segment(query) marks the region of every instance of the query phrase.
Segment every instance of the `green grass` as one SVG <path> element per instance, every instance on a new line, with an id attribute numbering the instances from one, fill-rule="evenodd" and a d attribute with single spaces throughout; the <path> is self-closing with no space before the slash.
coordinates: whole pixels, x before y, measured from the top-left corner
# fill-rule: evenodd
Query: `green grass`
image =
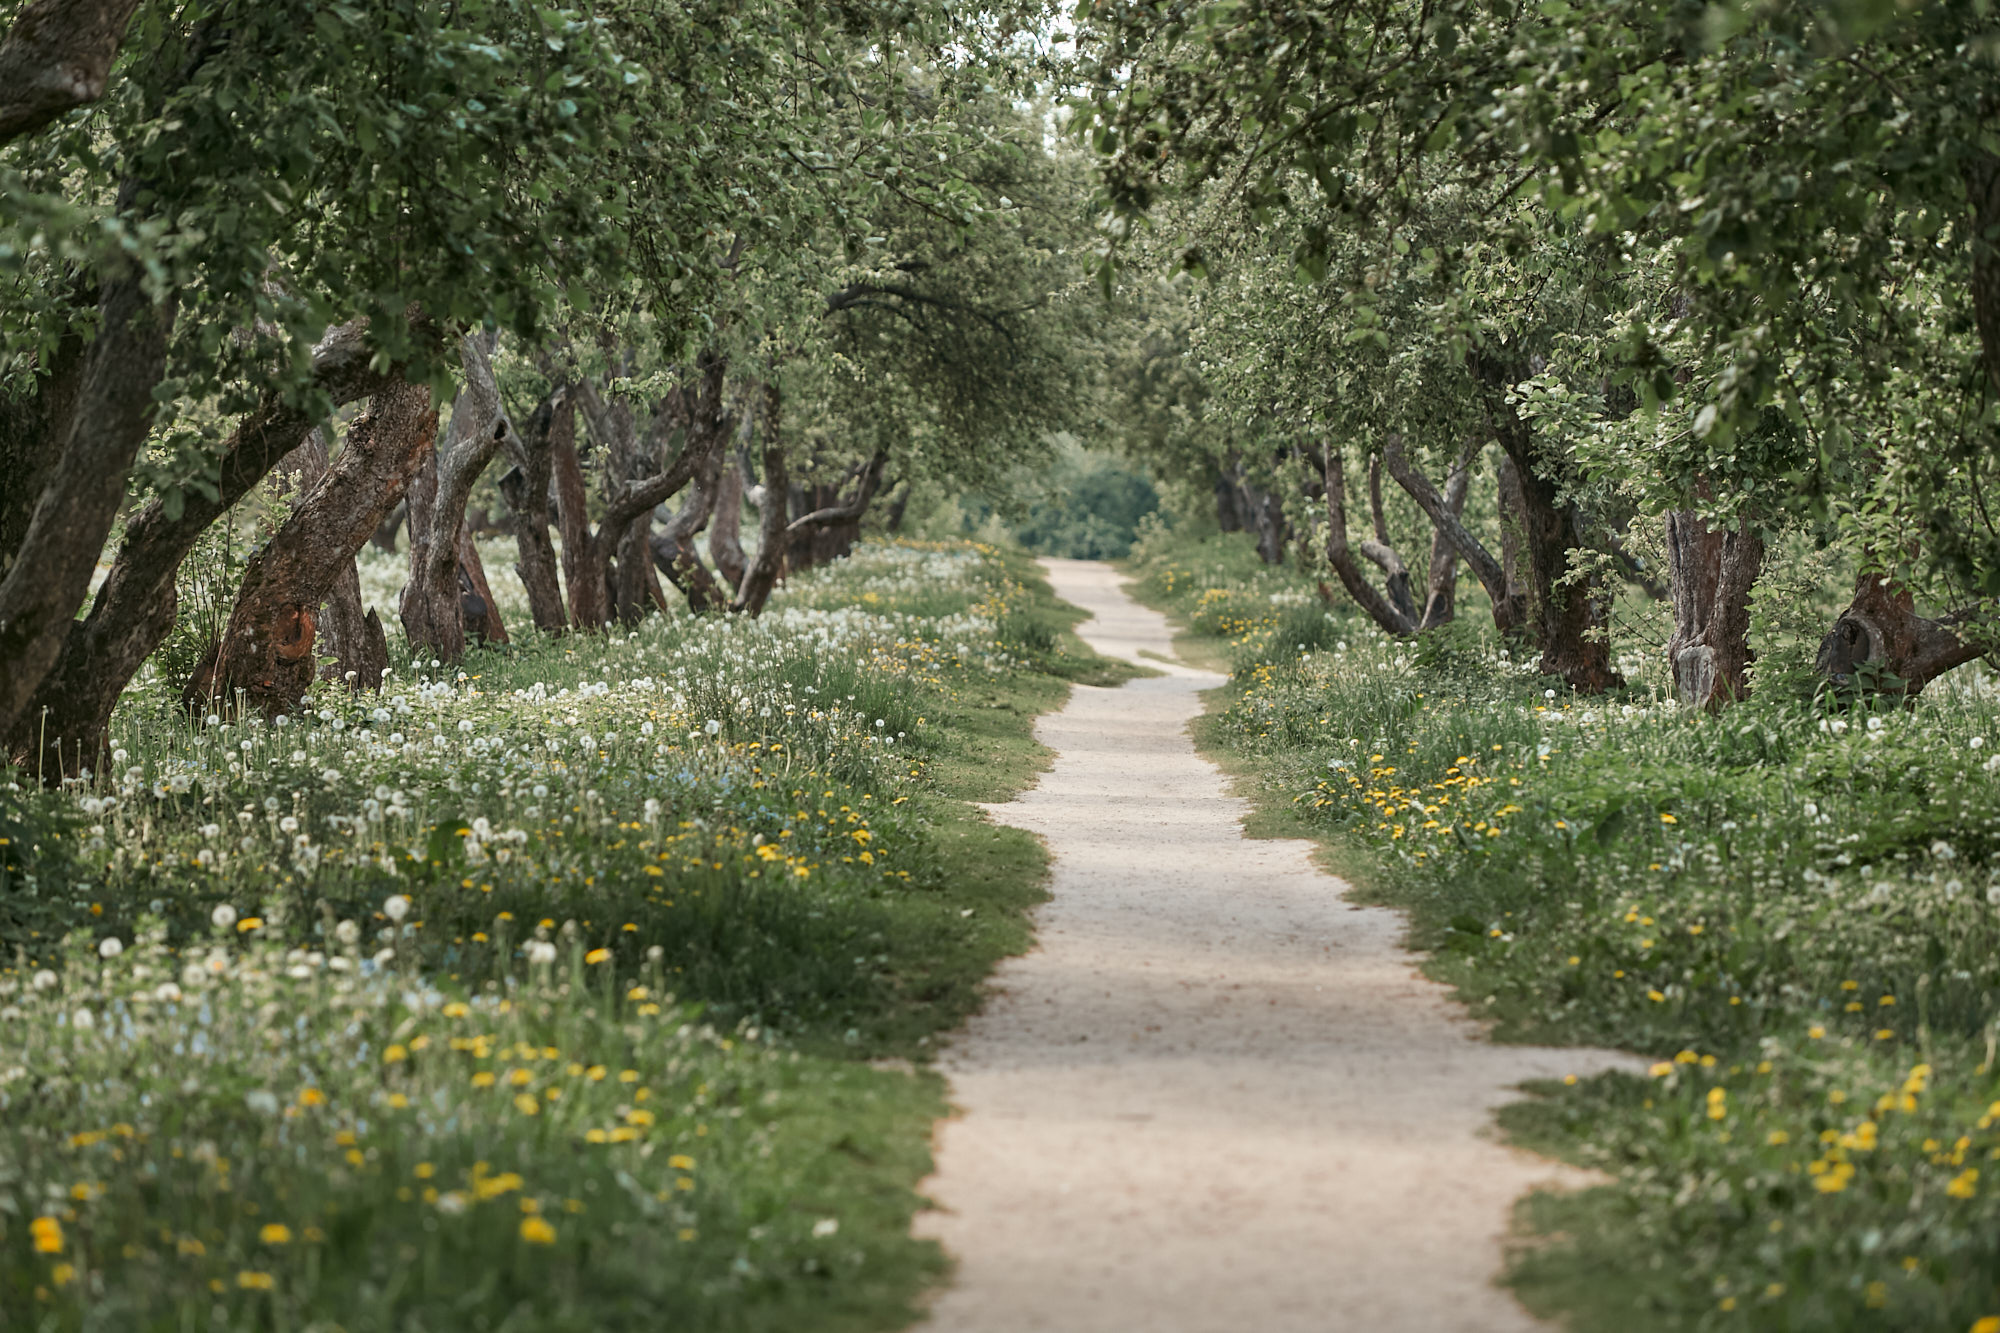
<path id="1" fill-rule="evenodd" d="M 1628 691 L 1579 699 L 1510 658 L 1471 615 L 1447 639 L 1414 645 L 1389 641 L 1352 612 L 1322 609 L 1304 574 L 1249 567 L 1247 548 L 1214 542 L 1145 552 L 1141 587 L 1235 669 L 1200 735 L 1262 806 L 1261 830 L 1317 836 L 1367 897 L 1405 909 L 1428 969 L 1506 1039 L 1620 1045 L 1660 1061 L 1652 1077 L 1616 1075 L 1545 1089 L 1501 1118 L 1517 1141 L 1605 1172 L 1614 1183 L 1566 1196 L 1524 1200 L 1510 1280 L 1529 1305 L 1578 1329 L 1965 1330 L 2000 1311 L 2000 899 L 1999 687 L 1980 669 L 1934 685 L 1912 710 L 1837 710 L 1779 688 L 1711 718 L 1666 701 L 1657 669 L 1637 662 Z"/>
<path id="2" fill-rule="evenodd" d="M 33 1313 L 35 1329 L 321 1328 L 855 1330 L 901 1327 L 946 1268 L 937 1247 L 908 1234 L 943 1085 L 924 1065 L 936 1036 L 964 1019 L 995 961 L 1028 945 L 1027 910 L 1043 896 L 1046 854 L 1029 835 L 993 826 L 968 802 L 1006 798 L 1047 762 L 1030 729 L 1076 679 L 1119 674 L 1063 635 L 1073 620 L 1021 556 L 989 550 L 879 546 L 794 582 L 756 624 L 665 618 L 601 638 L 528 639 L 440 671 L 406 660 L 382 700 L 323 692 L 286 725 L 191 726 L 141 690 L 114 729 L 124 758 L 94 787 L 41 796 L 17 781 L 0 813 L 0 931 L 15 959 L 0 985 L 0 1309 Z"/>

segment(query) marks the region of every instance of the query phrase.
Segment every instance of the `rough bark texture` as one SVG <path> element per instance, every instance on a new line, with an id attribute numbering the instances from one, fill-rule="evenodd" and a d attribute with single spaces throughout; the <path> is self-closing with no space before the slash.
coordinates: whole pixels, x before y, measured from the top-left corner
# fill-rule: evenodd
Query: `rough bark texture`
<path id="1" fill-rule="evenodd" d="M 4 576 L 18 556 L 44 486 L 58 459 L 60 434 L 72 411 L 90 343 L 76 331 L 88 299 L 80 297 L 74 310 L 78 317 L 38 370 L 33 392 L 11 399 L 0 398 L 0 473 L 8 482 L 0 491 L 0 576 Z"/>
<path id="2" fill-rule="evenodd" d="M 845 556 L 859 538 L 860 521 L 878 491 L 887 465 L 887 455 L 879 451 L 851 472 L 841 487 L 830 488 L 816 487 L 810 492 L 819 503 L 801 513 L 795 499 L 791 510 L 798 515 L 785 526 L 786 564 L 791 571 Z M 812 556 L 802 565 L 794 562 L 796 552 L 809 551 Z M 841 493 L 850 482 L 854 489 Z"/>
<path id="3" fill-rule="evenodd" d="M 484 644 L 507 644 L 511 642 L 486 576 L 470 525 L 460 524 L 457 542 L 457 565 L 460 587 L 461 621 L 469 638 Z"/>
<path id="4" fill-rule="evenodd" d="M 694 463 L 694 474 L 680 507 L 650 540 L 651 554 L 659 569 L 686 598 L 690 610 L 698 612 L 728 607 L 735 584 L 725 589 L 710 572 L 696 547 L 695 538 L 712 517 L 721 489 L 726 440 L 719 436 L 703 441 L 690 434 L 687 448 L 705 447 L 705 456 Z"/>
<path id="5" fill-rule="evenodd" d="M 1457 569 L 1460 559 L 1457 548 L 1444 531 L 1434 524 L 1427 574 L 1426 601 L 1420 624 L 1420 632 L 1451 621 L 1455 618 Z M 1448 475 L 1444 495 L 1445 510 L 1454 522 L 1460 519 L 1469 492 L 1470 464 L 1477 451 L 1470 448 L 1454 470 Z"/>
<path id="6" fill-rule="evenodd" d="M 1817 667 L 1837 689 L 1915 697 L 1932 679 L 1982 656 L 1981 650 L 1959 638 L 1951 626 L 1955 617 L 1932 619 L 1916 615 L 1913 594 L 1898 582 L 1878 572 L 1865 571 L 1858 579 L 1854 597 L 1824 638 L 1817 657 Z"/>
<path id="7" fill-rule="evenodd" d="M 650 529 L 653 510 L 687 485 L 703 459 L 726 440 L 731 425 L 723 393 L 728 362 L 710 350 L 699 356 L 693 374 L 669 392 L 643 434 L 636 428 L 630 406 L 622 400 L 605 401 L 587 381 L 578 383 L 578 402 L 595 440 L 607 449 L 605 512 L 594 537 L 598 561 L 612 566 L 603 575 L 607 592 L 607 612 L 630 624 L 655 605 L 665 605 L 654 571 Z M 660 458 L 673 434 L 680 434 L 683 443 L 675 459 L 663 467 Z"/>
<path id="8" fill-rule="evenodd" d="M 550 436 L 550 456 L 557 506 L 557 520 L 562 539 L 562 578 L 567 591 L 571 626 L 577 629 L 596 631 L 609 621 L 609 602 L 604 558 L 599 555 L 587 510 L 586 490 L 575 440 L 572 416 L 562 415 Z"/>
<path id="9" fill-rule="evenodd" d="M 45 746 L 39 769 L 51 780 L 99 763 L 112 710 L 125 686 L 171 630 L 176 612 L 176 573 L 202 533 L 254 488 L 312 429 L 313 422 L 298 407 L 272 396 L 240 422 L 222 448 L 215 497 L 190 490 L 179 513 L 171 517 L 159 501 L 150 502 L 128 521 L 125 538 L 86 619 L 71 626 L 57 662 L 33 696 L 20 724 L 7 737 L 7 749 L 20 759 Z M 374 370 L 359 322 L 335 328 L 312 353 L 312 382 L 338 407 L 381 390 L 393 372 Z"/>
<path id="10" fill-rule="evenodd" d="M 150 303 L 136 274 L 109 280 L 101 290 L 99 332 L 87 351 L 74 398 L 58 433 L 48 441 L 59 457 L 38 497 L 22 541 L 0 584 L 0 735 L 9 733 L 58 657 L 77 612 L 85 600 L 96 563 L 124 495 L 126 475 L 153 421 L 152 391 L 164 372 L 172 308 Z"/>
<path id="11" fill-rule="evenodd" d="M 1533 589 L 1533 605 L 1541 650 L 1540 671 L 1561 677 L 1574 689 L 1586 693 L 1598 693 L 1622 682 L 1610 663 L 1608 640 L 1602 635 L 1601 602 L 1590 584 L 1558 586 L 1569 571 L 1570 552 L 1584 546 L 1574 506 L 1563 501 L 1559 484 L 1536 455 L 1531 427 L 1506 400 L 1507 388 L 1528 376 L 1523 368 L 1480 356 L 1473 358 L 1473 373 L 1484 394 L 1493 434 L 1517 471 L 1522 509 L 1522 537 Z"/>
<path id="12" fill-rule="evenodd" d="M 340 457 L 263 548 L 252 554 L 222 641 L 185 693 L 191 707 L 233 706 L 239 694 L 247 705 L 273 715 L 296 707 L 313 679 L 316 611 L 386 513 L 406 492 L 435 436 L 437 422 L 428 387 L 398 382 L 375 395 L 367 412 L 354 422 Z"/>
<path id="13" fill-rule="evenodd" d="M 1763 539 L 1745 520 L 1734 529 L 1713 529 L 1692 510 L 1673 511 L 1666 516 L 1666 542 L 1675 627 L 1667 652 L 1681 702 L 1713 711 L 1732 701 L 1748 697 L 1750 594 L 1763 565 Z"/>
<path id="14" fill-rule="evenodd" d="M 776 384 L 766 384 L 761 407 L 764 440 L 761 455 L 761 484 L 750 492 L 749 498 L 760 510 L 760 537 L 758 554 L 749 566 L 730 609 L 753 616 L 760 615 L 782 570 L 787 522 L 789 487 L 780 427 L 782 396 Z"/>
<path id="15" fill-rule="evenodd" d="M 1354 548 L 1350 545 L 1346 507 L 1347 502 L 1342 451 L 1336 445 L 1324 448 L 1322 464 L 1329 524 L 1326 542 L 1326 557 L 1348 594 L 1385 631 L 1398 636 L 1408 636 L 1417 633 L 1418 625 L 1415 616 L 1373 586 L 1355 556 Z"/>
<path id="16" fill-rule="evenodd" d="M 346 681 L 354 692 L 379 691 L 388 663 L 386 637 L 378 615 L 363 606 L 357 564 L 352 559 L 336 573 L 331 590 L 316 619 L 318 644 L 315 655 L 322 660 L 318 675 L 328 681 Z M 279 473 L 295 473 L 301 501 L 328 472 L 331 463 L 322 429 L 310 430 L 304 443 L 278 464 Z"/>
<path id="17" fill-rule="evenodd" d="M 509 447 L 514 466 L 500 481 L 500 489 L 513 514 L 517 557 L 516 572 L 527 590 L 531 619 L 541 633 L 559 635 L 567 627 L 555 551 L 549 535 L 552 440 L 558 436 L 574 441 L 574 405 L 567 385 L 558 382 L 530 417 L 524 429 L 510 436 Z"/>
<path id="18" fill-rule="evenodd" d="M 461 540 L 467 502 L 476 480 L 513 431 L 502 409 L 491 368 L 488 335 L 482 331 L 465 336 L 460 347 L 464 382 L 443 437 L 423 463 L 424 477 L 413 490 L 410 504 L 411 572 L 398 610 L 410 647 L 445 662 L 455 662 L 464 652 L 467 634 L 463 584 L 473 576 L 462 569 Z M 483 614 L 491 615 L 491 593 L 484 595 Z M 503 627 L 496 641 L 506 641 Z M 493 638 L 491 624 L 482 627 Z M 484 584 L 483 569 L 476 582 Z"/>
<path id="19" fill-rule="evenodd" d="M 1493 607 L 1495 625 L 1504 635 L 1525 624 L 1528 609 L 1526 595 L 1510 583 L 1503 561 L 1496 559 L 1460 520 L 1469 484 L 1470 463 L 1477 450 L 1470 451 L 1448 479 L 1446 492 L 1441 494 L 1408 457 L 1400 437 L 1392 435 L 1385 443 L 1384 456 L 1391 475 L 1433 523 L 1436 535 L 1431 552 L 1432 596 L 1439 596 L 1440 560 L 1446 558 L 1440 544 L 1466 562 L 1487 593 Z M 1456 589 L 1443 591 L 1446 604 L 1443 616 L 1449 620 Z M 1455 581 L 1455 564 L 1446 566 L 1445 576 Z M 1427 606 L 1424 623 L 1433 623 Z"/>
<path id="20" fill-rule="evenodd" d="M 0 144 L 45 126 L 66 112 L 101 99 L 137 0 L 37 0 L 22 10 L 0 45 Z"/>
<path id="21" fill-rule="evenodd" d="M 708 548 L 721 581 L 730 590 L 740 589 L 746 567 L 746 559 L 740 536 L 745 487 L 743 464 L 731 454 L 724 459 L 719 473 L 712 517 L 709 531 Z"/>

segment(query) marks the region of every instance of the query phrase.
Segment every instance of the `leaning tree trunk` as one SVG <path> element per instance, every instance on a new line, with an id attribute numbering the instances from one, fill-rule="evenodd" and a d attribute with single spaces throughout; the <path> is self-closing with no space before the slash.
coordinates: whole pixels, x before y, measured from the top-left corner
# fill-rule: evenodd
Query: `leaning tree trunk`
<path id="1" fill-rule="evenodd" d="M 1815 664 L 1837 689 L 1914 698 L 1932 679 L 1982 656 L 1981 650 L 1958 637 L 1952 627 L 1956 616 L 1933 619 L 1916 615 L 1914 596 L 1908 588 L 1879 569 L 1864 567 L 1852 600 L 1823 640 Z"/>
<path id="2" fill-rule="evenodd" d="M 1474 376 L 1484 394 L 1494 435 L 1517 471 L 1522 512 L 1522 537 L 1531 579 L 1543 673 L 1560 676 L 1575 690 L 1593 694 L 1623 683 L 1611 664 L 1600 601 L 1593 581 L 1562 583 L 1569 573 L 1570 552 L 1584 548 L 1576 507 L 1563 500 L 1560 484 L 1535 452 L 1532 427 L 1505 398 L 1509 387 L 1527 376 L 1518 369 L 1480 356 L 1473 360 Z"/>
<path id="3" fill-rule="evenodd" d="M 1417 633 L 1418 624 L 1405 592 L 1401 605 L 1372 584 L 1357 559 L 1349 538 L 1343 452 L 1339 445 L 1322 445 L 1322 469 L 1328 516 L 1326 557 L 1349 596 L 1384 630 L 1401 638 Z M 1393 587 L 1399 572 L 1407 589 L 1407 574 L 1402 571 L 1402 561 L 1379 542 L 1364 542 L 1362 546 L 1379 548 L 1369 556 L 1384 572 Z"/>
<path id="4" fill-rule="evenodd" d="M 221 518 L 308 434 L 314 423 L 296 407 L 273 394 L 240 422 L 222 448 L 215 492 L 187 491 L 179 511 L 171 514 L 160 500 L 150 502 L 128 521 L 124 540 L 86 619 L 72 624 L 56 665 L 37 690 L 20 723 L 6 737 L 6 749 L 19 760 L 44 747 L 40 770 L 51 781 L 100 761 L 113 708 L 128 683 L 171 630 L 176 614 L 176 573 L 204 531 Z M 337 407 L 381 391 L 399 371 L 376 369 L 359 321 L 336 328 L 313 350 L 312 383 Z"/>
<path id="5" fill-rule="evenodd" d="M 1434 525 L 1427 574 L 1427 595 L 1419 630 L 1427 630 L 1455 620 L 1457 569 L 1460 559 L 1457 548 L 1444 531 Z M 1476 448 L 1470 448 L 1447 478 L 1443 499 L 1446 511 L 1454 521 L 1460 520 L 1468 496 L 1470 480 L 1470 465 L 1477 452 Z"/>
<path id="6" fill-rule="evenodd" d="M 427 386 L 397 383 L 375 395 L 367 412 L 352 425 L 340 457 L 273 536 L 251 558 L 223 636 L 183 695 L 189 706 L 231 707 L 239 695 L 247 705 L 271 715 L 294 709 L 310 687 L 314 671 L 315 611 L 387 513 L 406 492 L 435 436 L 437 421 Z"/>
<path id="7" fill-rule="evenodd" d="M 335 659 L 321 668 L 319 675 L 328 681 L 345 681 L 354 692 L 380 689 L 389 666 L 386 636 L 378 613 L 363 606 L 357 563 L 351 559 L 338 569 L 327 599 L 317 617 L 318 646 L 315 657 Z M 322 429 L 310 431 L 305 442 L 279 465 L 281 469 L 295 464 L 301 501 L 328 472 L 331 464 Z"/>
<path id="8" fill-rule="evenodd" d="M 1731 701 L 1749 697 L 1749 597 L 1762 568 L 1764 541 L 1746 518 L 1733 529 L 1714 529 L 1691 510 L 1677 510 L 1666 516 L 1666 543 L 1675 628 L 1667 652 L 1681 702 L 1713 712 Z"/>
<path id="9" fill-rule="evenodd" d="M 549 534 L 553 444 L 559 439 L 574 447 L 575 406 L 567 385 L 558 383 L 532 414 L 524 431 L 509 434 L 508 444 L 515 466 L 499 480 L 499 489 L 513 513 L 517 556 L 516 572 L 527 591 L 531 618 L 539 632 L 559 636 L 567 627 L 555 550 Z"/>
<path id="10" fill-rule="evenodd" d="M 465 384 L 457 397 L 444 439 L 423 462 L 423 474 L 410 496 L 411 565 L 409 582 L 403 590 L 399 612 L 410 648 L 445 662 L 454 662 L 464 653 L 466 633 L 460 535 L 472 486 L 511 433 L 491 371 L 488 336 L 478 331 L 463 338 L 460 351 Z M 506 642 L 503 628 L 498 641 Z"/>
<path id="11" fill-rule="evenodd" d="M 1433 523 L 1435 534 L 1431 553 L 1432 595 L 1438 597 L 1440 562 L 1447 558 L 1441 545 L 1466 562 L 1489 596 L 1496 628 L 1506 636 L 1528 621 L 1528 599 L 1508 573 L 1505 558 L 1496 559 L 1460 519 L 1469 483 L 1470 463 L 1477 455 L 1476 448 L 1467 450 L 1458 469 L 1447 479 L 1447 490 L 1440 494 L 1427 476 L 1415 467 L 1406 454 L 1401 436 L 1391 434 L 1384 443 L 1384 457 L 1391 475 Z M 1504 517 L 1508 467 L 1503 460 L 1501 483 L 1504 544 L 1506 531 Z M 1455 600 L 1455 590 L 1444 595 L 1448 603 Z M 1424 623 L 1432 623 L 1428 607 Z M 1455 565 L 1446 574 L 1455 579 Z"/>
<path id="12" fill-rule="evenodd" d="M 100 295 L 98 331 L 87 352 L 69 409 L 44 446 L 59 458 L 47 474 L 18 550 L 0 552 L 7 563 L 0 585 L 0 735 L 10 732 L 59 656 L 77 613 L 88 595 L 94 569 L 124 496 L 127 473 L 153 422 L 153 390 L 164 374 L 173 305 L 154 305 L 145 294 L 141 276 L 135 273 L 106 281 Z"/>

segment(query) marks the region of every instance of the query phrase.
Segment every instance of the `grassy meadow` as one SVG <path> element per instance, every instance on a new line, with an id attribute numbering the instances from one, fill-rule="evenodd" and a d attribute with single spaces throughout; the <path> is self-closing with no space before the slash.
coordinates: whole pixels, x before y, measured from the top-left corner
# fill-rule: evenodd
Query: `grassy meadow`
<path id="1" fill-rule="evenodd" d="M 1389 639 L 1350 607 L 1326 608 L 1305 573 L 1261 566 L 1244 538 L 1177 539 L 1156 532 L 1134 555 L 1139 595 L 1177 615 L 1194 650 L 1225 658 L 1233 674 L 1205 724 L 1205 746 L 1240 775 L 1266 832 L 1317 837 L 1367 898 L 1405 908 L 1428 967 L 1506 1040 L 1617 1045 L 1652 1058 L 1652 1073 L 1542 1087 L 1503 1116 L 1516 1141 L 1605 1172 L 1602 1188 L 1526 1200 L 1510 1280 L 1529 1305 L 1583 1330 L 2000 1330 L 2000 681 L 1978 664 L 1932 685 L 1911 708 L 1818 700 L 1799 684 L 1804 629 L 1760 618 L 1760 697 L 1708 717 L 1675 704 L 1658 655 L 1627 651 L 1624 691 L 1577 698 L 1498 642 L 1467 578 L 1457 626 L 1417 643 Z"/>
<path id="2" fill-rule="evenodd" d="M 1018 555 L 959 544 L 876 544 L 791 582 L 760 620 L 653 616 L 632 630 L 475 650 L 453 668 L 402 658 L 379 697 L 323 684 L 294 717 L 207 722 L 180 714 L 165 681 L 144 681 L 120 707 L 114 771 L 46 795 L 24 774 L 0 795 L 0 1329 L 67 1330 L 838 1330 L 900 1327 L 945 1267 L 938 1248 L 908 1235 L 942 1086 L 923 1066 L 933 1037 L 965 1016 L 993 962 L 1026 946 L 1025 910 L 1040 898 L 1045 856 L 1029 835 L 992 826 L 967 802 L 1005 798 L 1043 763 L 1029 725 L 1077 680 L 1120 678 L 1066 632 L 1075 620 Z"/>

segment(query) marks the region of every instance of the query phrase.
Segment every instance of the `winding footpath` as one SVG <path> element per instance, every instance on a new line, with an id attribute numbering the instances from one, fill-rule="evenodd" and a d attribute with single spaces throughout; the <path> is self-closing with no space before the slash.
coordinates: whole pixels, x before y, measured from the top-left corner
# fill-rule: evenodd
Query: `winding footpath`
<path id="1" fill-rule="evenodd" d="M 941 1058 L 960 1115 L 939 1126 L 937 1171 L 924 1188 L 937 1207 L 918 1220 L 958 1261 L 926 1327 L 936 1333 L 1501 1333 L 1542 1327 L 1494 1284 L 1512 1202 L 1533 1186 L 1580 1178 L 1491 1138 L 1491 1113 L 1520 1081 L 1635 1063 L 1609 1052 L 1490 1045 L 1442 987 L 1418 975 L 1395 912 L 1347 904 L 1345 884 L 1312 866 L 1306 841 L 1246 840 L 1239 825 L 1248 810 L 1185 734 L 1217 676 L 1176 664 L 1165 618 L 1134 603 L 1102 563 L 1044 561 L 1058 595 L 1094 614 L 1080 632 L 1097 651 L 1167 671 L 1113 690 L 1082 687 L 1037 732 L 1058 757 L 1040 784 L 993 816 L 1044 836 L 1053 855 L 1052 900 L 1037 912 L 1038 947 L 999 968 L 986 1004 Z"/>

